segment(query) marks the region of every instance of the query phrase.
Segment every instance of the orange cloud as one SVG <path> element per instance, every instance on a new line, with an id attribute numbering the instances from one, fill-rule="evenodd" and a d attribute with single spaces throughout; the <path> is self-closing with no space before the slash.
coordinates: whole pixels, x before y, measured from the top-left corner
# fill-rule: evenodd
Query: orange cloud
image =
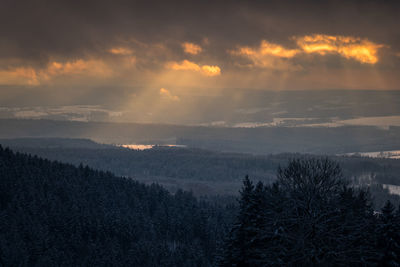
<path id="1" fill-rule="evenodd" d="M 291 69 L 299 69 L 299 66 L 294 66 L 284 59 L 289 59 L 301 54 L 310 54 L 315 53 L 320 55 L 333 54 L 338 54 L 348 59 L 353 59 L 365 64 L 374 64 L 378 62 L 378 58 L 377 53 L 379 48 L 384 47 L 384 45 L 374 43 L 368 40 L 355 37 L 343 36 L 336 36 L 317 34 L 292 38 L 295 40 L 298 47 L 297 49 L 289 49 L 277 44 L 271 43 L 265 40 L 262 40 L 260 46 L 256 48 L 246 47 L 248 46 L 240 47 L 236 50 L 230 52 L 231 54 L 245 57 L 253 63 L 247 66 L 255 66 L 264 68 L 268 68 L 284 70 Z"/>
<path id="2" fill-rule="evenodd" d="M 280 45 L 271 43 L 265 40 L 262 40 L 260 46 L 256 48 L 247 47 L 249 46 L 240 47 L 236 50 L 230 51 L 230 54 L 244 57 L 250 60 L 251 64 L 245 64 L 245 66 L 251 67 L 255 66 L 255 67 L 271 69 L 280 70 L 297 70 L 301 67 L 294 65 L 287 60 L 294 57 L 299 53 L 302 52 L 297 49 L 288 49 Z"/>
<path id="3" fill-rule="evenodd" d="M 61 63 L 56 61 L 49 63 L 48 67 L 40 72 L 41 75 L 47 79 L 53 76 L 64 75 L 79 75 L 98 76 L 102 76 L 102 77 L 111 75 L 112 71 L 103 61 L 99 60 L 87 60 L 79 59 L 79 60 Z"/>
<path id="4" fill-rule="evenodd" d="M 246 56 L 250 58 L 256 59 L 257 58 L 261 58 L 264 56 L 274 56 L 284 58 L 290 58 L 295 56 L 299 51 L 295 49 L 287 49 L 280 45 L 276 44 L 270 43 L 264 40 L 262 40 L 259 48 L 254 49 L 249 47 L 241 47 L 237 50 L 232 52 L 233 54 Z"/>
<path id="5" fill-rule="evenodd" d="M 183 60 L 183 61 L 179 63 L 180 62 L 171 62 L 167 64 L 167 68 L 169 68 L 175 70 L 187 70 L 196 71 L 200 71 L 201 69 L 199 65 L 193 62 L 187 60 Z"/>
<path id="6" fill-rule="evenodd" d="M 49 81 L 59 76 L 72 76 L 70 77 L 83 76 L 108 77 L 112 75 L 112 71 L 102 60 L 88 60 L 78 59 L 80 60 L 65 62 L 60 62 L 54 61 L 49 63 L 46 68 L 38 69 L 30 67 L 21 67 L 4 70 L 0 70 L 0 84 L 17 85 L 29 85 L 36 86 Z"/>
<path id="7" fill-rule="evenodd" d="M 180 101 L 180 98 L 178 96 L 172 95 L 172 93 L 168 90 L 164 88 L 161 88 L 159 92 L 159 94 L 163 97 L 173 101 Z"/>
<path id="8" fill-rule="evenodd" d="M 193 62 L 186 60 L 181 61 L 183 62 L 171 62 L 167 63 L 166 67 L 173 70 L 183 70 L 199 72 L 206 76 L 218 76 L 222 73 L 220 67 L 216 66 L 205 65 L 201 66 Z"/>
<path id="9" fill-rule="evenodd" d="M 185 53 L 196 55 L 203 51 L 202 50 L 201 46 L 195 44 L 193 43 L 185 42 L 182 44 L 182 48 L 183 48 Z"/>
<path id="10" fill-rule="evenodd" d="M 40 84 L 38 78 L 38 76 L 36 72 L 33 68 L 29 67 L 18 67 L 20 68 L 16 68 L 8 70 L 0 70 L 0 84 L 7 85 L 32 85 L 30 86 L 38 85 Z"/>
<path id="11" fill-rule="evenodd" d="M 373 64 L 377 63 L 378 61 L 377 53 L 379 48 L 384 47 L 384 45 L 374 43 L 368 40 L 355 37 L 343 36 L 335 36 L 319 34 L 311 35 L 300 37 L 295 38 L 298 46 L 306 53 L 316 53 L 322 55 L 330 53 L 336 53 L 348 59 L 353 59 L 358 61 L 362 63 Z"/>
<path id="12" fill-rule="evenodd" d="M 116 55 L 132 55 L 133 53 L 133 51 L 131 49 L 122 47 L 114 47 L 116 48 L 112 48 L 107 51 L 110 53 Z"/>
<path id="13" fill-rule="evenodd" d="M 203 66 L 202 67 L 202 73 L 207 76 L 217 76 L 221 74 L 221 69 L 217 66 L 213 66 L 205 65 Z"/>

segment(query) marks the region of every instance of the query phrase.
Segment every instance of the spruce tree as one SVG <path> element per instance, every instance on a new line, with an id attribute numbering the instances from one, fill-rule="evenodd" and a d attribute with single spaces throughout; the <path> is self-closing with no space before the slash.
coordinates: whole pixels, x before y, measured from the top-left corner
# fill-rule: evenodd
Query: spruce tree
<path id="1" fill-rule="evenodd" d="M 223 258 L 219 265 L 224 266 L 249 266 L 248 262 L 251 251 L 251 244 L 257 234 L 257 230 L 254 226 L 254 214 L 252 209 L 254 206 L 253 202 L 254 194 L 254 186 L 247 175 L 243 181 L 243 188 L 240 192 L 239 211 L 237 218 L 226 241 L 225 249 L 223 252 Z"/>
<path id="2" fill-rule="evenodd" d="M 395 213 L 395 208 L 392 203 L 388 200 L 384 206 L 381 210 L 380 219 L 380 223 L 378 233 L 378 248 L 381 252 L 381 258 L 379 264 L 382 266 L 400 266 L 400 233 L 398 213 Z"/>
<path id="3" fill-rule="evenodd" d="M 368 191 L 349 187 L 342 176 L 340 167 L 335 163 L 328 160 L 318 159 L 299 159 L 291 161 L 286 168 L 279 168 L 277 181 L 271 185 L 263 186 L 260 182 L 255 188 L 246 176 L 241 194 L 240 209 L 237 219 L 225 248 L 225 256 L 222 266 L 338 266 L 349 265 L 362 266 L 378 264 L 378 257 L 375 246 L 375 237 L 376 219 L 373 214 Z"/>

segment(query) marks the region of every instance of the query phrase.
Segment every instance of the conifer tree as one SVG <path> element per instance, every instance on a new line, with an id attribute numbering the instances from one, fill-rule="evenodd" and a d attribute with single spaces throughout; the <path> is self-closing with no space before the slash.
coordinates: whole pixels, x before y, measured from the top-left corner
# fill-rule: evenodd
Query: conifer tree
<path id="1" fill-rule="evenodd" d="M 254 228 L 254 214 L 252 209 L 254 198 L 254 186 L 247 175 L 243 181 L 243 187 L 240 192 L 239 209 L 238 215 L 236 221 L 233 226 L 226 242 L 225 249 L 223 252 L 223 259 L 220 266 L 249 266 L 248 262 L 249 258 L 251 244 L 257 233 L 257 229 Z"/>
<path id="2" fill-rule="evenodd" d="M 368 192 L 364 190 L 354 189 L 348 186 L 342 176 L 340 167 L 335 163 L 328 160 L 318 159 L 299 159 L 291 161 L 286 168 L 278 168 L 278 179 L 273 185 L 263 186 L 260 182 L 255 188 L 246 176 L 241 194 L 240 209 L 237 219 L 226 246 L 225 255 L 222 266 L 338 266 L 349 265 L 362 266 L 378 264 L 378 256 L 375 245 L 375 237 L 376 219 L 373 214 Z"/>
<path id="3" fill-rule="evenodd" d="M 379 218 L 380 223 L 378 233 L 378 247 L 381 252 L 381 258 L 379 264 L 382 266 L 400 266 L 400 228 L 398 215 L 395 211 L 395 208 L 392 203 L 388 200 L 382 209 Z"/>

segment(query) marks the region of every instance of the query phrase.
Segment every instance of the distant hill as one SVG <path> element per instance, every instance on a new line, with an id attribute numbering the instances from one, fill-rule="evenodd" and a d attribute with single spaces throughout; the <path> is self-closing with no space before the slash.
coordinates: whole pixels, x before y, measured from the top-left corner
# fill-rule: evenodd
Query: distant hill
<path id="1" fill-rule="evenodd" d="M 158 124 L 89 122 L 56 121 L 48 120 L 32 120 L 0 119 L 0 138 L 21 138 L 44 137 L 79 138 L 90 139 L 100 143 L 115 144 L 175 144 L 198 148 L 221 151 L 260 154 L 295 153 L 330 154 L 395 150 L 400 150 L 400 127 L 392 127 L 385 129 L 369 126 L 318 127 L 272 127 L 240 128 L 193 126 Z"/>
<path id="2" fill-rule="evenodd" d="M 110 149 L 115 148 L 115 146 L 102 144 L 97 143 L 89 139 L 65 138 L 11 138 L 7 139 L 0 139 L 0 143 L 5 147 L 10 146 L 14 147 L 27 148 L 73 148 L 94 149 L 106 149 L 106 148 Z"/>

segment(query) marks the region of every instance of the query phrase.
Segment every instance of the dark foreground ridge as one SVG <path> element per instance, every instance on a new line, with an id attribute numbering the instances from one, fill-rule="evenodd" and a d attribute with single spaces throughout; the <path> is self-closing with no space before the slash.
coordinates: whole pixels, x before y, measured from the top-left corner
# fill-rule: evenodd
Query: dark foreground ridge
<path id="1" fill-rule="evenodd" d="M 278 169 L 277 181 L 270 185 L 264 185 L 260 182 L 255 186 L 247 177 L 244 181 L 244 186 L 241 192 L 240 209 L 238 216 L 227 241 L 221 262 L 221 266 L 400 266 L 400 209 L 395 212 L 394 206 L 388 201 L 380 213 L 376 214 L 371 207 L 368 192 L 362 189 L 356 190 L 348 186 L 342 177 L 341 170 L 337 164 L 326 159 L 300 159 L 291 161 L 285 169 Z"/>
<path id="2" fill-rule="evenodd" d="M 172 195 L 158 185 L 147 186 L 129 179 L 117 177 L 108 172 L 95 171 L 87 167 L 64 164 L 13 152 L 0 147 L 0 266 L 212 266 L 215 262 L 217 247 L 230 226 L 229 214 L 235 213 L 219 206 L 204 202 L 197 201 L 190 193 L 180 191 Z"/>

